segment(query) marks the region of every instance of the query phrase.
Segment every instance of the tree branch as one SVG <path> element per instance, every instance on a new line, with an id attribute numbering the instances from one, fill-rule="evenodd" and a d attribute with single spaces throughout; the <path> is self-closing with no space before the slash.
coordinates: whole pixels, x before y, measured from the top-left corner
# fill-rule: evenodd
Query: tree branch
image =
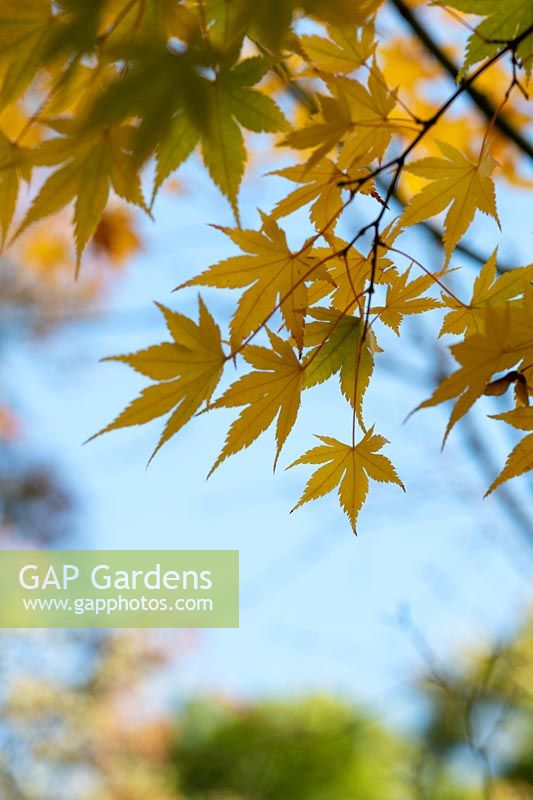
<path id="1" fill-rule="evenodd" d="M 495 119 L 495 127 L 510 140 L 527 156 L 533 160 L 533 143 L 529 142 L 510 122 L 506 116 L 496 114 L 497 110 L 488 97 L 470 84 L 465 91 L 480 111 L 489 121 Z M 454 63 L 446 54 L 423 25 L 418 17 L 407 5 L 403 0 L 390 0 L 391 3 L 413 32 L 455 82 L 459 73 L 458 67 Z"/>

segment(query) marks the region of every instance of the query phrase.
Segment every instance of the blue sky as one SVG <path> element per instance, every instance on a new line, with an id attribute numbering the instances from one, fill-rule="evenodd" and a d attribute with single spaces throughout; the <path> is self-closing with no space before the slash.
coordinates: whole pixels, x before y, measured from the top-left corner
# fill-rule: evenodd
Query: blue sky
<path id="1" fill-rule="evenodd" d="M 313 432 L 347 438 L 351 415 L 334 382 L 307 392 L 301 417 L 273 476 L 273 433 L 269 433 L 248 450 L 225 463 L 207 483 L 204 478 L 217 454 L 233 414 L 221 412 L 196 419 L 161 451 L 148 470 L 144 467 L 159 434 L 161 422 L 105 436 L 83 448 L 80 443 L 105 424 L 131 399 L 144 382 L 122 365 L 97 363 L 102 356 L 130 351 L 166 338 L 164 323 L 151 301 L 157 300 L 190 314 L 196 314 L 196 291 L 171 294 L 172 288 L 200 269 L 233 252 L 231 244 L 206 221 L 231 224 L 230 212 L 195 160 L 183 170 L 184 195 L 163 194 L 155 209 L 156 223 L 142 222 L 147 245 L 106 301 L 104 313 L 63 329 L 37 346 L 16 345 L 8 354 L 8 373 L 17 385 L 22 409 L 29 422 L 28 443 L 37 452 L 53 456 L 80 496 L 79 528 L 76 532 L 76 546 L 95 548 L 238 548 L 241 553 L 241 629 L 208 632 L 172 678 L 180 694 L 208 690 L 240 695 L 302 692 L 319 689 L 345 693 L 379 709 L 394 724 L 410 720 L 413 708 L 405 688 L 424 663 L 397 616 L 408 611 L 443 663 L 456 649 L 481 644 L 488 637 L 504 635 L 523 616 L 530 596 L 533 559 L 494 497 L 482 501 L 487 482 L 464 447 L 460 426 L 441 454 L 440 444 L 446 418 L 443 410 L 425 411 L 403 425 L 405 417 L 432 389 L 419 380 L 428 371 L 415 337 L 433 335 L 439 321 L 421 320 L 406 329 L 401 343 L 387 333 L 380 340 L 388 348 L 365 402 L 367 420 L 392 441 L 387 450 L 409 491 L 374 483 L 360 519 L 358 539 L 353 536 L 333 494 L 290 515 L 309 474 L 302 468 L 284 472 L 284 467 L 311 445 Z M 531 224 L 520 192 L 499 194 L 505 244 L 501 255 L 519 261 L 531 239 Z M 269 210 L 286 185 L 278 178 L 257 179 L 268 167 L 260 163 L 245 181 L 242 200 L 245 224 L 256 225 L 256 205 Z M 476 414 L 480 429 L 501 463 L 513 443 L 507 431 Z M 472 230 L 472 241 L 488 255 L 500 238 L 495 224 L 480 219 Z M 440 256 L 417 233 L 403 244 L 434 269 Z M 234 299 L 207 291 L 202 293 L 218 319 L 227 319 Z M 305 212 L 288 221 L 289 238 L 300 242 L 306 234 Z M 531 509 L 531 484 L 523 481 L 515 486 L 516 496 Z M 362 223 L 352 215 L 344 229 Z"/>

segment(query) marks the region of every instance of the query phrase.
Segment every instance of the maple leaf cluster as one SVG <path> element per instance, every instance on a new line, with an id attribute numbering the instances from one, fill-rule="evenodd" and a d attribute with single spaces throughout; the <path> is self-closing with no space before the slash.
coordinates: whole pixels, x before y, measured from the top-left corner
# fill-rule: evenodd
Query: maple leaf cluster
<path id="1" fill-rule="evenodd" d="M 498 170 L 508 181 L 520 180 L 501 132 L 501 117 L 523 124 L 522 106 L 531 69 L 533 34 L 530 3 L 452 1 L 451 27 L 471 11 L 483 19 L 472 25 L 458 84 L 439 101 L 428 100 L 422 82 L 441 87 L 442 74 L 411 53 L 399 56 L 396 37 L 376 34 L 381 0 L 284 2 L 241 0 L 231 3 L 166 0 L 99 0 L 90 4 L 77 0 L 0 0 L 1 109 L 16 105 L 27 114 L 16 136 L 0 133 L 1 236 L 7 243 L 43 217 L 71 206 L 78 266 L 114 195 L 150 215 L 160 186 L 196 151 L 210 176 L 232 207 L 236 227 L 219 229 L 239 251 L 178 287 L 207 286 L 239 293 L 227 340 L 200 297 L 198 322 L 161 306 L 171 340 L 111 360 L 123 362 L 153 382 L 101 433 L 169 416 L 156 451 L 198 413 L 223 407 L 240 409 L 213 468 L 250 444 L 276 422 L 276 461 L 296 421 L 306 389 L 335 378 L 354 418 L 345 444 L 320 432 L 318 444 L 294 463 L 317 465 L 297 506 L 335 489 L 354 529 L 371 480 L 403 486 L 390 460 L 379 451 L 387 443 L 367 420 L 363 400 L 380 353 L 380 325 L 399 335 L 405 316 L 445 311 L 441 333 L 460 337 L 450 350 L 459 366 L 420 407 L 455 400 L 447 433 L 482 395 L 502 395 L 513 387 L 515 408 L 496 417 L 524 432 L 533 430 L 529 399 L 533 391 L 533 267 L 526 266 L 498 276 L 495 253 L 478 274 L 470 300 L 460 300 L 450 287 L 451 264 L 478 211 L 492 218 L 496 237 L 499 221 L 494 178 Z M 292 186 L 273 209 L 261 211 L 259 229 L 242 228 L 238 198 L 253 133 L 277 134 L 277 146 L 295 152 L 296 163 L 275 172 Z M 442 221 L 443 265 L 429 268 L 396 245 L 404 230 L 434 218 Z M 521 441 L 490 488 L 533 468 L 532 432 Z M 483 108 L 495 102 L 494 115 L 483 124 L 460 111 L 462 98 L 486 82 L 491 84 Z M 297 248 L 289 245 L 282 220 L 308 207 L 311 232 Z M 350 236 L 340 237 L 340 221 L 360 202 L 374 207 L 374 217 Z M 34 197 L 17 224 L 13 224 L 21 182 L 27 184 L 35 171 L 41 177 Z M 251 367 L 217 397 L 216 390 L 230 364 Z M 153 158 L 155 167 L 150 199 L 143 194 L 143 171 Z M 312 19 L 314 33 L 302 33 L 301 17 Z M 27 138 L 35 128 L 45 132 L 36 143 Z M 403 203 L 402 212 L 393 217 L 395 202 Z"/>

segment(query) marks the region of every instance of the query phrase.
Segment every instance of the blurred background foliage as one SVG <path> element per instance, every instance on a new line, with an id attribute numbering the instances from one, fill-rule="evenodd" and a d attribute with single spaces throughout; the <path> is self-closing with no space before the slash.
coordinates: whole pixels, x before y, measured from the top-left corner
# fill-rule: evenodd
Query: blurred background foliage
<path id="1" fill-rule="evenodd" d="M 533 720 L 531 704 L 533 641 L 530 628 L 489 652 L 470 653 L 445 671 L 439 671 L 427 652 L 427 669 L 417 682 L 417 694 L 425 710 L 418 727 L 408 732 L 386 730 L 377 718 L 339 698 L 322 695 L 244 703 L 218 696 L 204 697 L 156 710 L 149 702 L 150 691 L 171 659 L 176 670 L 190 645 L 183 637 L 155 637 L 151 634 L 83 632 L 69 645 L 77 651 L 77 667 L 69 677 L 35 677 L 34 664 L 25 674 L 3 660 L 0 784 L 5 800 L 61 800 L 68 797 L 89 800 L 273 800 L 288 797 L 298 800 L 401 800 L 405 798 L 440 800 L 530 800 L 533 796 Z M 10 651 L 18 653 L 18 668 L 28 658 L 28 651 L 14 636 Z M 46 648 L 65 646 L 64 635 L 57 633 L 47 639 Z M 40 651 L 42 660 L 45 646 L 38 636 L 31 642 L 33 659 Z"/>

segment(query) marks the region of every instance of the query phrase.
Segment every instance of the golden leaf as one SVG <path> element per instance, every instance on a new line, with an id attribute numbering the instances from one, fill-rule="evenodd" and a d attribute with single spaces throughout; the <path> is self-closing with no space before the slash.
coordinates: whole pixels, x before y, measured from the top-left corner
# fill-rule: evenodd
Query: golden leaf
<path id="1" fill-rule="evenodd" d="M 203 403 L 208 403 L 221 377 L 226 358 L 221 345 L 220 331 L 200 297 L 199 300 L 199 323 L 159 305 L 173 340 L 127 355 L 111 357 L 105 360 L 122 362 L 144 375 L 158 381 L 142 391 L 115 420 L 89 439 L 89 441 L 104 433 L 117 429 L 146 423 L 172 411 L 150 460 L 155 456 L 159 449 L 189 421 Z"/>
<path id="2" fill-rule="evenodd" d="M 331 437 L 321 436 L 317 437 L 323 444 L 308 451 L 294 462 L 291 467 L 301 464 L 321 464 L 308 481 L 303 494 L 293 510 L 312 500 L 322 497 L 337 487 L 341 506 L 349 518 L 352 528 L 355 534 L 358 514 L 366 498 L 369 484 L 369 478 L 382 483 L 395 483 L 405 489 L 390 460 L 377 452 L 388 442 L 385 438 L 375 433 L 372 427 L 356 446 L 347 445 Z"/>
<path id="3" fill-rule="evenodd" d="M 494 375 L 523 363 L 531 363 L 533 352 L 533 319 L 526 309 L 512 318 L 510 308 L 506 305 L 494 308 L 488 307 L 483 313 L 483 326 L 481 331 L 452 346 L 450 350 L 460 367 L 440 384 L 430 398 L 422 403 L 418 408 L 430 407 L 451 399 L 456 399 L 445 434 L 445 440 L 457 421 L 465 415 L 474 403 L 483 393 Z"/>
<path id="4" fill-rule="evenodd" d="M 410 226 L 441 213 L 450 206 L 445 221 L 443 240 L 447 264 L 455 247 L 472 222 L 477 208 L 491 216 L 499 223 L 493 182 L 491 175 L 498 163 L 488 154 L 482 154 L 477 163 L 467 158 L 457 148 L 440 141 L 439 146 L 445 158 L 427 157 L 405 167 L 407 171 L 432 181 L 413 197 L 400 218 L 400 225 Z"/>
<path id="5" fill-rule="evenodd" d="M 465 331 L 467 335 L 475 332 L 482 327 L 483 309 L 489 306 L 503 305 L 507 301 L 519 296 L 533 280 L 533 265 L 513 269 L 498 277 L 496 259 L 497 253 L 495 250 L 479 273 L 474 283 L 472 296 L 468 305 L 461 304 L 453 297 L 443 292 L 442 297 L 443 304 L 452 310 L 445 316 L 440 333 L 461 334 Z"/>
<path id="6" fill-rule="evenodd" d="M 277 416 L 276 435 L 277 446 L 274 469 L 283 446 L 295 422 L 299 408 L 304 375 L 302 366 L 289 343 L 268 330 L 269 339 L 272 349 L 253 345 L 247 346 L 243 352 L 244 359 L 256 370 L 242 376 L 214 403 L 213 407 L 231 407 L 246 406 L 230 427 L 222 450 L 209 474 L 210 476 L 223 460 L 247 447 L 265 431 Z"/>
<path id="7" fill-rule="evenodd" d="M 428 289 L 435 285 L 435 279 L 433 275 L 423 275 L 409 282 L 410 269 L 408 269 L 388 286 L 384 307 L 374 307 L 373 311 L 378 314 L 381 322 L 392 328 L 398 336 L 400 332 L 400 327 L 404 316 L 423 313 L 441 307 L 442 303 L 438 300 L 422 296 Z"/>
<path id="8" fill-rule="evenodd" d="M 342 142 L 342 150 L 337 164 L 341 170 L 349 169 L 358 164 L 368 165 L 372 160 L 383 156 L 388 146 L 393 133 L 397 130 L 397 123 L 389 121 L 389 116 L 396 104 L 396 94 L 389 90 L 380 71 L 374 63 L 366 87 L 356 80 L 343 77 L 324 76 L 324 80 L 332 96 L 319 96 L 321 111 L 317 118 L 301 129 L 288 134 L 279 144 L 297 149 L 313 151 L 307 162 L 310 168 Z"/>
<path id="9" fill-rule="evenodd" d="M 138 172 L 127 149 L 127 128 L 105 130 L 96 134 L 77 139 L 61 138 L 50 140 L 38 148 L 33 158 L 36 164 L 60 163 L 66 159 L 66 163 L 49 176 L 37 194 L 14 236 L 13 241 L 31 224 L 59 210 L 74 200 L 74 225 L 78 268 L 86 245 L 94 233 L 103 214 L 112 187 L 119 196 L 144 208 L 144 204 Z"/>
<path id="10" fill-rule="evenodd" d="M 374 367 L 374 352 L 379 349 L 373 332 L 368 330 L 366 340 L 362 341 L 363 322 L 362 318 L 340 313 L 334 309 L 314 308 L 309 312 L 315 321 L 307 323 L 305 333 L 305 346 L 311 348 L 307 354 L 304 363 L 306 389 L 328 380 L 334 374 L 339 373 L 340 389 L 348 401 L 356 410 L 361 426 L 363 426 L 362 407 L 365 392 L 368 387 Z"/>
<path id="11" fill-rule="evenodd" d="M 241 297 L 230 325 L 231 343 L 233 350 L 237 350 L 247 336 L 259 327 L 279 305 L 285 324 L 301 350 L 303 346 L 304 316 L 307 308 L 307 290 L 304 280 L 311 270 L 310 262 L 301 252 L 293 253 L 288 246 L 285 234 L 273 218 L 263 215 L 263 227 L 261 231 L 220 228 L 237 245 L 246 253 L 242 255 L 231 257 L 211 267 L 181 286 L 204 285 L 225 288 L 248 288 Z"/>
<path id="12" fill-rule="evenodd" d="M 533 432 L 523 438 L 510 453 L 503 469 L 489 488 L 485 496 L 487 496 L 499 486 L 510 479 L 521 475 L 533 469 Z M 533 407 L 528 406 L 493 416 L 492 418 L 505 421 L 512 426 L 521 430 L 533 431 Z"/>

